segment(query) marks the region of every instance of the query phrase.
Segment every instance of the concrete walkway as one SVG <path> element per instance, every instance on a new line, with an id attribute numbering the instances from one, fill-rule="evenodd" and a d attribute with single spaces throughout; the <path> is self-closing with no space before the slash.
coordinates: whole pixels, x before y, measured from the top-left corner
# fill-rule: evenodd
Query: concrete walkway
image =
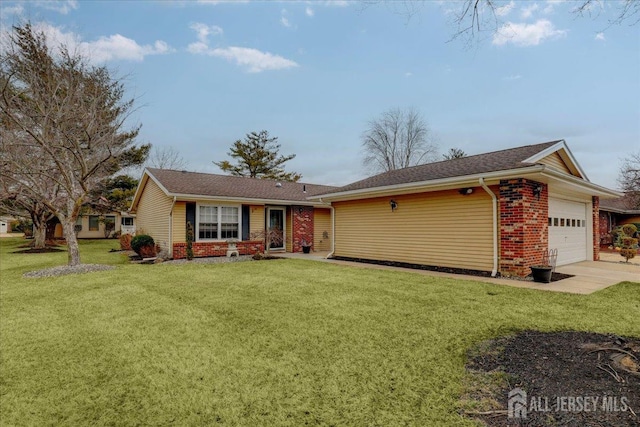
<path id="1" fill-rule="evenodd" d="M 518 280 L 503 278 L 482 277 L 438 272 L 355 262 L 327 259 L 328 252 L 316 252 L 311 254 L 295 253 L 273 253 L 272 255 L 284 258 L 311 260 L 361 268 L 379 269 L 401 271 L 438 277 L 445 277 L 457 279 L 471 280 L 523 288 L 579 294 L 589 294 L 624 281 L 640 282 L 640 256 L 634 259 L 629 263 L 625 263 L 619 254 L 601 254 L 601 261 L 585 261 L 564 266 L 558 267 L 555 272 L 572 275 L 573 277 L 550 283 L 538 283 L 528 280 Z"/>

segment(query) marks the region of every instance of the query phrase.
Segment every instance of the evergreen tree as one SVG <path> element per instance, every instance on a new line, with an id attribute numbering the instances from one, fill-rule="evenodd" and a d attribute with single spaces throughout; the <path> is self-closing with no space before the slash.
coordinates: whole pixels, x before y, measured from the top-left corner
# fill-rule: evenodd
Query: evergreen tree
<path id="1" fill-rule="evenodd" d="M 219 167 L 223 171 L 235 176 L 239 176 L 296 182 L 303 176 L 296 172 L 285 172 L 283 164 L 295 157 L 295 154 L 286 155 L 279 155 L 280 144 L 277 143 L 278 137 L 269 137 L 268 131 L 262 129 L 262 131 L 248 133 L 244 139 L 235 141 L 228 154 L 232 158 L 236 159 L 237 163 L 233 164 L 227 160 L 213 163 Z"/>

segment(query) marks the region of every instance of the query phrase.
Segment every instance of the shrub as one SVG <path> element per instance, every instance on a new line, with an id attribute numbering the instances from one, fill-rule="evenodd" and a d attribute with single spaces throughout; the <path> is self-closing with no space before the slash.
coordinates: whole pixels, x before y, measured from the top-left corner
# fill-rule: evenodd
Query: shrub
<path id="1" fill-rule="evenodd" d="M 637 252 L 638 248 L 638 239 L 635 237 L 637 233 L 637 229 L 635 225 L 631 224 L 625 224 L 622 227 L 621 248 L 620 253 L 625 259 L 627 263 L 629 259 L 634 258 Z"/>
<path id="2" fill-rule="evenodd" d="M 131 245 L 132 235 L 130 234 L 122 234 L 120 237 L 120 246 L 121 250 L 131 250 Z"/>
<path id="3" fill-rule="evenodd" d="M 147 247 L 151 247 L 155 253 L 155 243 L 152 237 L 148 235 L 144 234 L 139 234 L 141 235 L 137 235 L 131 239 L 131 249 L 135 251 L 138 255 L 142 256 L 142 252 L 147 253 Z"/>

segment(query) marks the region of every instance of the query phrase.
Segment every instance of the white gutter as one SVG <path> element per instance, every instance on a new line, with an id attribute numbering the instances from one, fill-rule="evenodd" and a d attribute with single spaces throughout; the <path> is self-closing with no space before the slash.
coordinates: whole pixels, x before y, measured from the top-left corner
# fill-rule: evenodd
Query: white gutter
<path id="1" fill-rule="evenodd" d="M 169 250 L 169 256 L 171 257 L 173 256 L 172 245 L 172 237 L 173 219 L 172 212 L 173 214 L 173 209 L 177 200 L 178 199 L 174 196 L 170 210 L 169 215 L 169 247 L 168 252 Z"/>
<path id="2" fill-rule="evenodd" d="M 328 258 L 332 258 L 335 252 L 335 210 L 333 206 L 330 206 L 331 214 L 331 234 L 332 232 L 331 241 L 331 252 L 325 257 Z"/>
<path id="3" fill-rule="evenodd" d="M 479 177 L 479 182 L 483 189 L 491 196 L 492 200 L 492 214 L 493 218 L 492 222 L 493 234 L 493 267 L 491 275 L 492 277 L 496 277 L 498 268 L 498 244 L 497 209 L 497 198 L 496 196 L 485 183 L 483 177 Z"/>

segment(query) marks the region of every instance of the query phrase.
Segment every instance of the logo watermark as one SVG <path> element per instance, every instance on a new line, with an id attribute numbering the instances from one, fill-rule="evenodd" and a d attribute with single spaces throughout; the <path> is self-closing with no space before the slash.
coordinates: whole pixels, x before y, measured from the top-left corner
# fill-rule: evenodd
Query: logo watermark
<path id="1" fill-rule="evenodd" d="M 626 396 L 611 396 L 607 395 L 597 396 L 557 396 L 553 397 L 545 396 L 529 396 L 526 391 L 520 388 L 514 388 L 508 394 L 508 418 L 526 419 L 529 414 L 536 412 L 541 412 L 545 413 L 554 412 L 565 412 L 569 413 L 584 412 L 623 412 L 630 411 L 628 400 Z"/>

